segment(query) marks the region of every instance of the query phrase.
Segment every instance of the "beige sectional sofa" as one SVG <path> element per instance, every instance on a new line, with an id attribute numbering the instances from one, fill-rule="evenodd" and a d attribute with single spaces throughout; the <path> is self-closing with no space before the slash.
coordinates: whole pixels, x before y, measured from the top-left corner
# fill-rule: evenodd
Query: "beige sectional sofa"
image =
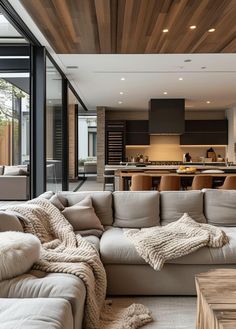
<path id="1" fill-rule="evenodd" d="M 27 170 L 27 165 L 21 165 L 17 166 L 0 166 L 0 200 L 28 200 L 29 198 L 29 176 Z M 8 170 L 5 169 L 7 168 Z"/>
<path id="2" fill-rule="evenodd" d="M 197 273 L 206 271 L 215 268 L 236 268 L 236 191 L 210 190 L 197 191 L 159 192 L 155 191 L 139 192 L 75 192 L 62 192 L 58 194 L 67 198 L 69 207 L 76 204 L 88 195 L 92 198 L 93 206 L 97 215 L 106 229 L 100 239 L 94 235 L 89 235 L 85 237 L 99 250 L 107 275 L 108 283 L 107 294 L 114 295 L 196 295 L 194 277 Z M 204 247 L 189 255 L 167 262 L 161 271 L 155 271 L 139 256 L 134 247 L 124 235 L 124 231 L 130 228 L 152 227 L 158 225 L 165 225 L 180 218 L 186 211 L 192 218 L 200 222 L 205 222 L 222 227 L 229 237 L 229 243 L 222 248 L 212 248 Z M 82 281 L 73 275 L 56 273 L 47 274 L 39 271 L 32 271 L 21 276 L 0 282 L 0 324 L 7 320 L 1 317 L 1 305 L 10 309 L 16 307 L 12 303 L 14 298 L 22 311 L 21 316 L 24 316 L 24 306 L 28 299 L 32 299 L 31 307 L 37 309 L 40 303 L 50 303 L 51 298 L 55 299 L 56 315 L 51 321 L 61 320 L 62 328 L 82 328 L 83 309 L 86 291 Z M 0 214 L 0 231 L 19 229 L 19 222 L 14 225 L 14 220 L 7 225 L 4 216 Z M 10 317 L 18 321 L 18 312 Z M 36 320 L 40 320 L 41 315 L 36 312 Z M 12 298 L 7 304 L 3 303 L 7 298 Z M 12 328 L 7 325 L 4 329 Z M 49 197 L 49 193 L 43 197 Z"/>

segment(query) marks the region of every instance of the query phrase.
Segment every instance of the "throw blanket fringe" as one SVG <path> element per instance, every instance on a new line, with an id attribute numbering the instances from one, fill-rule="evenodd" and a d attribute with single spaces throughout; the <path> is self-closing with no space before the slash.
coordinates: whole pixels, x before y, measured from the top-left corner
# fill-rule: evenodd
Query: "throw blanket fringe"
<path id="1" fill-rule="evenodd" d="M 141 304 L 133 304 L 126 308 L 117 309 L 108 304 L 106 304 L 101 314 L 101 329 L 134 329 L 139 328 L 143 326 L 148 323 L 153 321 L 150 312 L 146 307 Z M 115 317 L 114 315 L 115 312 Z"/>
<path id="2" fill-rule="evenodd" d="M 179 220 L 162 227 L 156 227 L 146 228 L 139 230 L 135 229 L 131 229 L 124 232 L 126 236 L 134 245 L 140 256 L 156 270 L 160 270 L 166 261 L 177 258 L 191 253 L 202 247 L 206 246 L 215 248 L 220 247 L 228 243 L 228 238 L 225 233 L 220 228 L 207 224 L 199 223 L 190 218 L 186 212 Z"/>

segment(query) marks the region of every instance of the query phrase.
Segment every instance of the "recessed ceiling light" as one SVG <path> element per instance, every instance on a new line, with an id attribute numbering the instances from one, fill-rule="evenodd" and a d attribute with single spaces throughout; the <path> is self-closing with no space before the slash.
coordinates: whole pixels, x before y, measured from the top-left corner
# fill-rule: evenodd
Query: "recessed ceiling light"
<path id="1" fill-rule="evenodd" d="M 196 29 L 196 27 L 197 26 L 193 25 L 191 26 L 190 27 L 191 31 L 192 30 Z"/>
<path id="2" fill-rule="evenodd" d="M 169 94 L 165 91 L 165 92 L 162 93 L 165 95 Z"/>
<path id="3" fill-rule="evenodd" d="M 208 104 L 212 103 L 210 101 L 206 101 L 207 105 Z"/>
<path id="4" fill-rule="evenodd" d="M 123 95 L 125 93 L 121 91 L 120 90 L 120 95 Z"/>
<path id="5" fill-rule="evenodd" d="M 168 31 L 170 30 L 166 29 L 161 30 L 164 32 L 162 33 L 165 33 L 170 32 Z"/>
<path id="6" fill-rule="evenodd" d="M 126 79 L 123 77 L 120 79 L 123 81 Z"/>
<path id="7" fill-rule="evenodd" d="M 184 79 L 181 77 L 180 76 L 178 80 L 181 81 Z"/>
<path id="8" fill-rule="evenodd" d="M 185 59 L 184 62 L 191 62 L 193 60 L 189 59 Z"/>
<path id="9" fill-rule="evenodd" d="M 201 69 L 206 69 L 206 66 L 202 66 Z"/>
<path id="10" fill-rule="evenodd" d="M 118 104 L 122 104 L 122 101 L 118 101 Z"/>
<path id="11" fill-rule="evenodd" d="M 215 31 L 215 28 L 212 28 L 207 31 L 211 33 Z"/>

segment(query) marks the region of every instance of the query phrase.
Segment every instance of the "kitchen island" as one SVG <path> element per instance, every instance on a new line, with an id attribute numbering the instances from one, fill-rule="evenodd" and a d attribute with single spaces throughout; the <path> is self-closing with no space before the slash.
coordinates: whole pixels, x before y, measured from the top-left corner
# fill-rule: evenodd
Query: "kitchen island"
<path id="1" fill-rule="evenodd" d="M 201 163 L 196 164 L 190 163 L 180 165 L 186 167 L 192 167 L 196 168 L 196 173 L 177 173 L 176 171 L 179 167 L 179 165 L 171 165 L 167 164 L 159 165 L 152 165 L 139 163 L 133 165 L 131 164 L 111 166 L 110 165 L 106 166 L 106 170 L 114 170 L 115 174 L 115 190 L 129 190 L 130 183 L 133 175 L 138 173 L 147 175 L 153 177 L 156 186 L 162 175 L 176 175 L 181 177 L 181 183 L 183 188 L 187 188 L 187 186 L 191 185 L 192 180 L 195 175 L 211 175 L 213 178 L 214 186 L 217 186 L 223 184 L 225 177 L 229 175 L 236 175 L 236 165 L 226 166 L 225 163 L 209 163 L 205 164 Z"/>

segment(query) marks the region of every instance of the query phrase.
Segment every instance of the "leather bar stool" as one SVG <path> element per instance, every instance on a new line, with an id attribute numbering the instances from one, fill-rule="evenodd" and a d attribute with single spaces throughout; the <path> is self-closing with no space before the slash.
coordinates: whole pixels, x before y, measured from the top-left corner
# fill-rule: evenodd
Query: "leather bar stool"
<path id="1" fill-rule="evenodd" d="M 224 182 L 222 186 L 218 187 L 220 189 L 232 190 L 236 190 L 236 176 L 230 176 L 230 175 L 226 177 Z"/>
<path id="2" fill-rule="evenodd" d="M 132 176 L 130 190 L 133 191 L 137 191 L 152 190 L 152 177 L 147 175 L 136 174 Z"/>
<path id="3" fill-rule="evenodd" d="M 169 175 L 167 176 L 162 176 L 161 179 L 159 187 L 159 191 L 169 191 L 180 190 L 180 178 L 179 176 Z"/>
<path id="4" fill-rule="evenodd" d="M 206 176 L 196 175 L 193 180 L 192 182 L 191 189 L 194 190 L 200 190 L 204 188 L 212 188 L 213 178 L 212 176 Z"/>

